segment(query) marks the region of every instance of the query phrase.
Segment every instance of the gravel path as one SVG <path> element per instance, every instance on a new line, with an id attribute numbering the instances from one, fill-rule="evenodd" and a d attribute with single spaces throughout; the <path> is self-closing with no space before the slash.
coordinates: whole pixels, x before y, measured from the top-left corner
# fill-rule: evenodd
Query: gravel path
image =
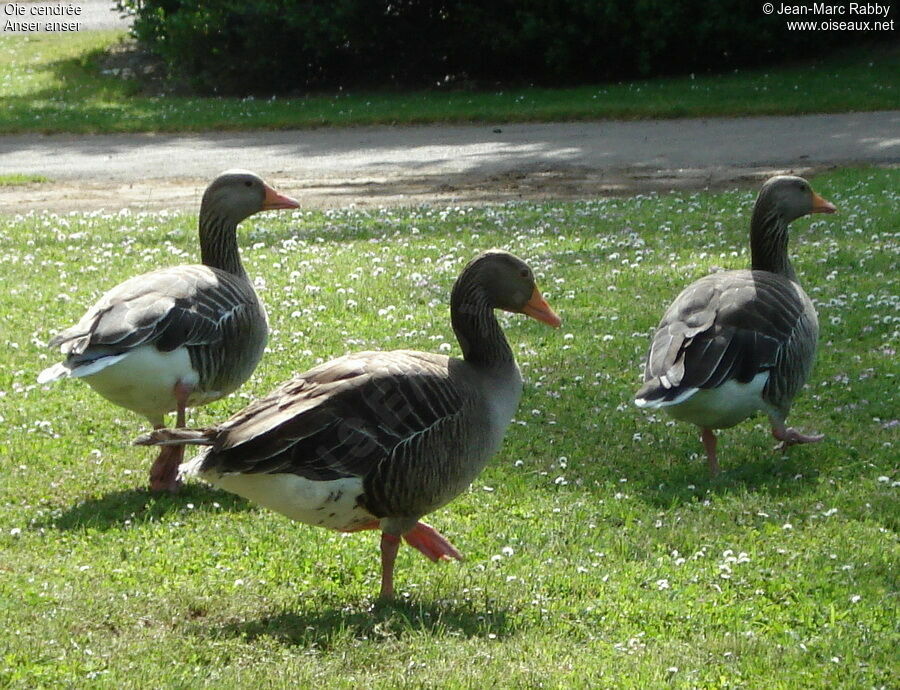
<path id="1" fill-rule="evenodd" d="M 0 189 L 0 205 L 17 209 L 46 208 L 50 209 L 193 207 L 207 180 L 228 167 L 244 167 L 258 172 L 309 206 L 369 205 L 490 201 L 512 199 L 588 198 L 596 195 L 682 188 L 718 187 L 743 182 L 753 183 L 774 171 L 793 170 L 806 173 L 834 165 L 863 164 L 900 165 L 900 111 L 802 116 L 496 125 L 367 127 L 181 135 L 22 135 L 0 137 L 0 174 L 27 173 L 48 176 L 52 183 Z"/>

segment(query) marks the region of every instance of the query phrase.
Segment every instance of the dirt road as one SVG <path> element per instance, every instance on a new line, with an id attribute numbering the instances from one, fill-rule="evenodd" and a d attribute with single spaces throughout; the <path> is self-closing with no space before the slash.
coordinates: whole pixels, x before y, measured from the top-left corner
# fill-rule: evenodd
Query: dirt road
<path id="1" fill-rule="evenodd" d="M 61 211 L 106 208 L 194 207 L 206 182 L 223 168 L 244 167 L 258 172 L 309 206 L 376 205 L 496 201 L 510 199 L 567 199 L 652 190 L 716 187 L 755 180 L 776 170 L 812 171 L 835 165 L 861 164 L 900 165 L 900 111 L 852 114 L 650 121 L 451 126 L 373 127 L 184 135 L 0 136 L 0 174 L 27 173 L 49 176 L 51 183 L 0 188 L 0 204 L 6 212 L 45 208 Z"/>

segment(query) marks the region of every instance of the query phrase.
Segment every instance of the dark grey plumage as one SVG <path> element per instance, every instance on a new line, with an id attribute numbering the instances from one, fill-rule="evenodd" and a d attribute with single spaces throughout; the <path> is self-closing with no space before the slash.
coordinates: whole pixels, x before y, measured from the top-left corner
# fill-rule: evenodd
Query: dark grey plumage
<path id="1" fill-rule="evenodd" d="M 818 334 L 818 322 L 812 303 L 798 284 L 772 273 L 748 270 L 723 272 L 704 277 L 684 290 L 671 305 L 662 319 L 653 338 L 644 373 L 645 383 L 635 396 L 648 401 L 674 402 L 690 391 L 717 388 L 730 379 L 746 385 L 758 374 L 767 370 L 771 374 L 763 390 L 763 398 L 786 416 L 792 399 L 807 377 L 811 366 Z"/>
<path id="2" fill-rule="evenodd" d="M 264 350 L 268 330 L 265 310 L 250 282 L 243 276 L 237 276 L 218 269 L 200 265 L 187 265 L 158 270 L 129 279 L 102 296 L 77 324 L 54 337 L 49 343 L 49 347 L 59 347 L 66 359 L 62 366 L 73 376 L 89 377 L 92 372 L 82 373 L 78 368 L 106 364 L 105 359 L 121 357 L 141 346 L 151 346 L 160 352 L 171 352 L 179 348 L 186 348 L 191 368 L 196 372 L 197 381 L 192 393 L 194 400 L 212 394 L 217 398 L 232 392 L 251 375 Z M 142 398 L 136 390 L 136 396 L 111 400 L 146 416 L 154 425 L 161 426 L 164 414 L 175 409 L 174 395 L 168 408 L 162 410 L 155 400 Z M 146 384 L 136 380 L 137 388 Z"/>
<path id="3" fill-rule="evenodd" d="M 752 269 L 717 273 L 698 280 L 683 290 L 665 313 L 653 337 L 644 372 L 644 384 L 634 396 L 639 407 L 665 409 L 671 416 L 701 426 L 711 473 L 718 472 L 713 429 L 733 426 L 760 409 L 769 415 L 775 437 L 787 444 L 819 440 L 784 426 L 794 398 L 808 378 L 814 358 L 818 333 L 818 322 L 813 304 L 798 282 L 787 252 L 788 224 L 796 218 L 814 212 L 832 213 L 835 207 L 814 193 L 803 178 L 780 176 L 767 181 L 756 200 L 751 226 Z"/>
<path id="4" fill-rule="evenodd" d="M 522 381 L 511 351 L 492 309 L 521 312 L 557 327 L 560 321 L 539 294 L 528 266 L 507 252 L 485 252 L 468 265 L 455 284 L 451 298 L 451 319 L 464 353 L 464 359 L 407 350 L 353 354 L 325 363 L 293 378 L 220 425 L 206 430 L 160 430 L 139 439 L 138 443 L 166 445 L 188 443 L 211 446 L 184 467 L 188 474 L 197 474 L 223 488 L 248 497 L 300 521 L 346 531 L 378 527 L 383 533 L 383 595 L 392 593 L 392 562 L 401 536 L 432 558 L 459 556 L 450 543 L 418 519 L 452 500 L 470 484 L 499 446 L 520 398 Z"/>
<path id="5" fill-rule="evenodd" d="M 239 387 L 252 373 L 263 352 L 268 330 L 265 311 L 241 263 L 236 236 L 237 223 L 260 210 L 297 207 L 297 202 L 274 191 L 253 173 L 233 169 L 217 177 L 207 188 L 201 204 L 199 230 L 202 265 L 187 265 L 160 269 L 129 279 L 110 290 L 73 326 L 61 332 L 49 342 L 66 356 L 64 361 L 43 371 L 37 381 L 44 383 L 71 376 L 85 379 L 96 391 L 114 403 L 143 415 L 157 428 L 163 425 L 165 414 L 176 409 L 182 426 L 185 406 L 203 404 L 222 397 Z M 181 451 L 164 451 L 150 473 L 153 488 L 174 488 Z"/>
<path id="6" fill-rule="evenodd" d="M 317 482 L 356 477 L 363 481 L 360 502 L 373 517 L 411 520 L 408 530 L 422 516 L 443 505 L 471 483 L 496 448 L 497 433 L 490 423 L 473 424 L 473 420 L 485 420 L 491 415 L 488 393 L 475 375 L 458 360 L 416 351 L 362 352 L 331 361 L 298 376 L 235 415 L 217 429 L 198 472 L 292 474 Z M 515 383 L 516 377 L 511 368 L 503 377 Z M 456 457 L 464 447 L 466 458 Z"/>

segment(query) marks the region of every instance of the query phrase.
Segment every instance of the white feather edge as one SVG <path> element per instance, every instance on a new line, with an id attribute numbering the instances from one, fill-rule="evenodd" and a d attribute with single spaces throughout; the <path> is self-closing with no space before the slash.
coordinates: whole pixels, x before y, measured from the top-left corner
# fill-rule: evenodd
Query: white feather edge
<path id="1" fill-rule="evenodd" d="M 38 384 L 43 384 L 69 377 L 79 378 L 93 375 L 128 356 L 129 351 L 121 354 L 109 356 L 72 365 L 66 362 L 58 363 L 43 370 L 39 375 L 37 379 Z"/>
<path id="2" fill-rule="evenodd" d="M 707 389 L 691 389 L 672 401 L 648 401 L 641 399 L 642 405 L 636 400 L 639 407 L 651 408 L 663 408 L 673 418 L 710 428 L 729 428 L 760 410 L 770 415 L 776 413 L 762 397 L 762 393 L 771 372 L 766 371 L 758 374 L 749 382 L 741 383 L 731 378 L 715 388 Z"/>
<path id="3" fill-rule="evenodd" d="M 677 405 L 685 401 L 698 392 L 699 388 L 690 388 L 684 390 L 672 400 L 664 400 L 662 399 L 650 400 L 643 398 L 637 398 L 634 402 L 637 407 L 643 409 L 657 409 L 670 406 Z"/>
<path id="4" fill-rule="evenodd" d="M 183 480 L 190 477 L 200 477 L 200 468 L 207 452 L 200 452 L 190 460 L 181 464 L 178 471 L 178 476 L 180 480 Z"/>
<path id="5" fill-rule="evenodd" d="M 67 376 L 84 378 L 97 393 L 113 403 L 147 417 L 153 424 L 161 424 L 164 414 L 175 409 L 176 403 L 173 391 L 175 384 L 180 382 L 192 387 L 198 383 L 198 375 L 191 365 L 190 356 L 186 347 L 181 347 L 162 353 L 152 345 L 142 345 L 119 354 L 100 358 L 82 365 L 70 366 L 67 361 L 43 371 L 39 380 L 48 381 Z M 200 405 L 222 397 L 220 391 L 206 391 L 198 394 L 192 394 L 188 402 L 189 406 Z M 59 368 L 69 369 L 68 375 Z"/>

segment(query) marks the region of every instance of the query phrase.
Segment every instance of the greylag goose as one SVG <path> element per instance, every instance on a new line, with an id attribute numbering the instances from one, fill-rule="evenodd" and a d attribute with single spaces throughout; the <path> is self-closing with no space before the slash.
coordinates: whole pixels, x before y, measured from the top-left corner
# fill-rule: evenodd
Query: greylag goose
<path id="1" fill-rule="evenodd" d="M 456 281 L 451 294 L 451 323 L 462 350 L 463 359 L 407 350 L 350 354 L 301 373 L 219 425 L 201 430 L 161 429 L 135 440 L 138 445 L 193 444 L 211 446 L 181 468 L 186 475 L 197 475 L 216 486 L 249 499 L 300 522 L 346 532 L 381 529 L 381 596 L 392 597 L 394 561 L 402 539 L 433 561 L 462 557 L 449 541 L 419 518 L 443 506 L 467 488 L 499 446 L 519 402 L 523 383 L 512 352 L 493 312 L 495 308 L 524 314 L 557 328 L 561 322 L 537 290 L 531 269 L 521 259 L 502 251 L 487 251 L 470 262 Z"/>
<path id="2" fill-rule="evenodd" d="M 116 404 L 145 416 L 155 428 L 163 427 L 165 414 L 175 410 L 178 426 L 185 426 L 185 407 L 206 404 L 235 390 L 252 374 L 264 350 L 268 331 L 266 313 L 241 263 L 236 236 L 237 225 L 251 215 L 263 210 L 296 208 L 298 202 L 280 194 L 251 172 L 230 169 L 213 180 L 202 197 L 199 219 L 199 236 L 202 265 L 185 265 L 156 270 L 131 278 L 108 291 L 76 324 L 53 337 L 48 346 L 59 347 L 66 360 L 42 371 L 37 380 L 42 384 L 68 377 L 83 378 L 97 393 Z M 179 483 L 177 469 L 183 458 L 183 448 L 163 448 L 152 467 L 149 482 L 152 490 L 175 490 Z"/>
<path id="3" fill-rule="evenodd" d="M 784 424 L 793 400 L 806 381 L 813 362 L 818 334 L 818 320 L 813 304 L 800 285 L 788 256 L 788 223 L 810 213 L 834 213 L 837 208 L 814 192 L 806 180 L 793 176 L 777 176 L 768 180 L 759 192 L 753 212 L 750 232 L 751 268 L 711 274 L 686 287 L 666 311 L 653 338 L 644 371 L 644 385 L 636 392 L 635 401 L 639 408 L 662 408 L 673 418 L 699 425 L 710 472 L 714 477 L 719 472 L 715 429 L 730 428 L 761 410 L 768 415 L 773 435 L 783 446 L 821 441 L 822 435 L 806 435 Z"/>

